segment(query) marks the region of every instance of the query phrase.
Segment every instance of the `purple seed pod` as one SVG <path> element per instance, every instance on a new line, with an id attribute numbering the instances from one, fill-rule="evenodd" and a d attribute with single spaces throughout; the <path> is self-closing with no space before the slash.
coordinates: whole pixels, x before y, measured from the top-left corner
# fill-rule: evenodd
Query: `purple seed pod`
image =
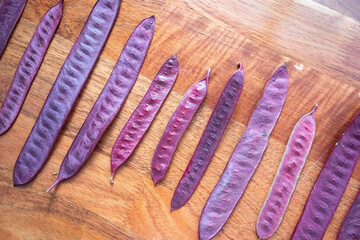
<path id="1" fill-rule="evenodd" d="M 124 47 L 110 77 L 82 126 L 63 161 L 61 165 L 58 177 L 54 183 L 47 191 L 51 190 L 53 187 L 62 181 L 70 178 L 76 174 L 86 162 L 101 137 L 120 109 L 125 99 L 132 88 L 138 76 L 153 36 L 155 25 L 155 17 L 153 16 L 143 20 L 134 30 Z"/>
<path id="2" fill-rule="evenodd" d="M 36 29 L 21 59 L 13 80 L 0 110 L 0 135 L 7 131 L 12 125 L 19 113 L 21 107 L 42 62 L 49 45 L 59 24 L 62 14 L 63 1 L 60 2 L 48 10 L 41 20 Z"/>
<path id="3" fill-rule="evenodd" d="M 309 196 L 301 216 L 293 233 L 291 239 L 307 239 L 311 240 L 316 239 L 322 239 L 340 201 L 357 162 L 360 156 L 360 113 L 354 119 L 335 146 L 330 156 L 326 162 L 317 179 Z"/>
<path id="4" fill-rule="evenodd" d="M 211 115 L 199 142 L 191 159 L 183 175 L 178 184 L 171 201 L 171 211 L 175 210 L 183 206 L 190 199 L 203 176 L 208 166 L 218 144 L 229 121 L 232 113 L 239 98 L 244 84 L 244 73 L 242 65 L 239 63 L 239 69 L 233 73 L 223 91 Z"/>
<path id="5" fill-rule="evenodd" d="M 359 240 L 360 238 L 360 192 L 359 192 L 356 199 L 354 201 L 345 218 L 343 222 L 337 238 L 339 240 Z"/>
<path id="6" fill-rule="evenodd" d="M 316 105 L 311 112 L 301 118 L 295 126 L 290 137 L 282 160 L 264 204 L 261 210 L 256 224 L 257 234 L 260 239 L 268 238 L 276 231 L 282 220 L 282 218 L 286 210 L 300 174 L 304 166 L 312 144 L 315 134 L 316 125 L 315 120 L 315 111 L 318 105 Z"/>
<path id="7" fill-rule="evenodd" d="M 0 57 L 1 57 L 10 36 L 13 30 L 23 11 L 27 1 L 25 0 L 2 0 L 0 3 Z"/>
<path id="8" fill-rule="evenodd" d="M 80 34 L 67 57 L 51 90 L 46 100 L 34 126 L 19 155 L 14 167 L 13 176 L 14 186 L 25 184 L 33 180 L 45 163 L 48 158 L 57 138 L 69 115 L 83 86 L 91 71 L 106 41 L 119 12 L 121 0 L 98 0 L 91 12 Z"/>
<path id="9" fill-rule="evenodd" d="M 151 174 L 155 184 L 156 184 L 163 179 L 166 173 L 173 155 L 180 139 L 191 121 L 195 113 L 204 99 L 208 89 L 208 81 L 210 72 L 210 68 L 207 75 L 201 80 L 192 85 L 185 94 L 174 113 L 172 115 L 158 144 L 153 157 L 151 165 Z"/>
<path id="10" fill-rule="evenodd" d="M 247 128 L 238 143 L 226 167 L 219 180 L 208 199 L 202 212 L 199 225 L 199 236 L 201 240 L 210 239 L 216 235 L 222 228 L 233 211 L 241 197 L 246 187 L 257 167 L 267 146 L 270 135 L 282 110 L 287 93 L 289 81 L 288 74 L 285 64 L 276 70 L 267 84 L 262 97 L 258 103 L 250 118 Z"/>
<path id="11" fill-rule="evenodd" d="M 168 59 L 161 67 L 157 73 L 148 90 L 130 117 L 118 136 L 111 153 L 111 173 L 110 182 L 113 183 L 113 178 L 118 167 L 127 161 L 146 132 L 156 115 L 165 99 L 169 93 L 174 83 L 179 71 L 179 64 L 176 54 Z"/>

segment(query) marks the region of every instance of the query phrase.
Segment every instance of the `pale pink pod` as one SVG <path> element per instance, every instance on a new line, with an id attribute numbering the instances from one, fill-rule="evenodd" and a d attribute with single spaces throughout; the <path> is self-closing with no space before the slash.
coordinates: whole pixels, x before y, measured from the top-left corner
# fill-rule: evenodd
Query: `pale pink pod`
<path id="1" fill-rule="evenodd" d="M 308 155 L 311 148 L 315 133 L 316 126 L 315 119 L 315 111 L 318 105 L 316 105 L 311 112 L 302 117 L 295 126 L 288 141 L 284 154 L 273 182 L 259 215 L 256 226 L 257 234 L 260 239 L 269 238 L 276 230 L 280 224 L 296 186 L 297 181 L 306 161 Z"/>

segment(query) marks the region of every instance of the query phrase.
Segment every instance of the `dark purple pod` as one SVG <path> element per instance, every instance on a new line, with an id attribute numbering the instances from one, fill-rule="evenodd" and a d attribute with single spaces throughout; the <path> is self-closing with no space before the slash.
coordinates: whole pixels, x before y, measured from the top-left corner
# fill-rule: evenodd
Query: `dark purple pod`
<path id="1" fill-rule="evenodd" d="M 192 85 L 185 94 L 170 119 L 158 144 L 153 157 L 151 165 L 151 174 L 155 184 L 157 184 L 165 175 L 169 166 L 172 157 L 179 141 L 192 119 L 195 113 L 204 99 L 208 89 L 208 80 L 210 72 L 210 68 L 207 75 L 201 80 Z"/>
<path id="2" fill-rule="evenodd" d="M 25 0 L 2 0 L 0 3 L 0 57 L 1 57 L 10 36 L 13 30 L 23 11 L 27 1 Z"/>
<path id="3" fill-rule="evenodd" d="M 78 96 L 96 61 L 107 39 L 118 14 L 120 7 L 120 0 L 98 0 L 91 12 L 80 34 L 67 57 L 51 90 L 32 130 L 22 149 L 14 167 L 13 176 L 14 185 L 22 185 L 32 181 L 45 163 L 48 158 L 56 140 L 69 114 L 75 103 Z"/>
<path id="4" fill-rule="evenodd" d="M 208 166 L 218 144 L 229 121 L 232 113 L 239 98 L 244 84 L 244 73 L 242 65 L 239 63 L 239 69 L 233 73 L 223 91 L 211 115 L 203 133 L 192 157 L 183 175 L 178 184 L 171 201 L 171 211 L 180 208 L 190 199 L 203 176 Z"/>
<path id="5" fill-rule="evenodd" d="M 127 161 L 146 132 L 147 131 L 160 108 L 171 89 L 179 72 L 179 64 L 176 54 L 168 59 L 160 68 L 152 82 L 148 90 L 122 129 L 112 149 L 111 156 L 111 175 L 110 180 L 113 184 L 113 178 L 118 167 L 119 167 Z"/>
<path id="6" fill-rule="evenodd" d="M 347 214 L 343 222 L 337 238 L 339 240 L 359 240 L 360 238 L 360 191 L 357 196 Z"/>
<path id="7" fill-rule="evenodd" d="M 91 110 L 71 146 L 61 165 L 58 177 L 54 183 L 47 191 L 51 190 L 54 186 L 64 180 L 72 177 L 81 169 L 90 155 L 101 137 L 120 109 L 129 92 L 132 88 L 138 76 L 153 36 L 155 24 L 155 17 L 153 16 L 143 20 L 134 30 L 124 47 L 116 64 L 105 86 Z"/>
<path id="8" fill-rule="evenodd" d="M 49 45 L 59 24 L 62 14 L 63 1 L 60 2 L 48 10 L 41 20 L 36 29 L 21 59 L 13 80 L 0 110 L 0 135 L 7 131 L 11 126 L 15 120 L 25 99 L 25 98 L 34 79 L 42 62 Z"/>
<path id="9" fill-rule="evenodd" d="M 322 239 L 340 201 L 357 162 L 360 156 L 360 114 L 358 114 L 345 132 L 335 146 L 330 156 L 326 162 L 317 179 L 309 196 L 301 216 L 293 233 L 291 239 L 310 239 L 308 240 Z"/>
<path id="10" fill-rule="evenodd" d="M 201 214 L 199 226 L 199 236 L 201 240 L 210 239 L 216 235 L 222 228 L 233 211 L 241 197 L 247 185 L 258 165 L 268 144 L 269 137 L 279 117 L 283 107 L 287 93 L 289 81 L 288 74 L 285 64 L 277 69 L 265 87 L 263 95 L 252 114 L 249 121 L 247 128 L 238 143 L 227 165 L 218 182 L 209 197 Z"/>

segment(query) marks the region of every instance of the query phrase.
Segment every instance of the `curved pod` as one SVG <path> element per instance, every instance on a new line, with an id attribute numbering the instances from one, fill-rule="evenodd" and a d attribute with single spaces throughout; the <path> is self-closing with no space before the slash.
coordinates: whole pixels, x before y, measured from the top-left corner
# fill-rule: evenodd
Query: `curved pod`
<path id="1" fill-rule="evenodd" d="M 13 177 L 14 185 L 22 185 L 32 181 L 45 163 L 66 120 L 75 103 L 77 98 L 97 59 L 104 45 L 119 12 L 120 4 L 120 0 L 98 0 L 91 12 L 80 34 L 67 57 L 47 98 L 31 132 L 25 143 L 15 164 L 13 172 Z"/>
<path id="2" fill-rule="evenodd" d="M 315 134 L 316 125 L 315 120 L 315 112 L 317 104 L 312 111 L 300 119 L 295 126 L 288 141 L 284 154 L 277 172 L 269 192 L 259 215 L 256 226 L 258 237 L 262 239 L 265 238 L 269 238 L 276 230 L 280 224 L 283 216 L 286 210 L 300 174 L 304 166 L 312 144 Z"/>
<path id="3" fill-rule="evenodd" d="M 157 146 L 156 150 L 155 150 L 151 165 L 151 174 L 155 184 L 156 184 L 163 179 L 166 173 L 173 155 L 175 151 L 179 141 L 206 95 L 208 88 L 208 81 L 210 72 L 210 68 L 208 72 L 204 78 L 197 82 L 192 85 L 185 94 L 179 104 L 177 108 L 172 115 Z"/>
<path id="4" fill-rule="evenodd" d="M 233 211 L 241 197 L 246 187 L 257 167 L 267 146 L 270 135 L 282 110 L 287 93 L 289 81 L 288 74 L 285 64 L 276 70 L 265 87 L 263 95 L 252 114 L 249 121 L 247 128 L 240 139 L 219 180 L 209 197 L 201 214 L 199 226 L 199 235 L 200 239 L 210 239 L 216 235 L 222 228 Z"/>
<path id="5" fill-rule="evenodd" d="M 171 201 L 171 211 L 180 208 L 190 199 L 203 176 L 219 142 L 226 127 L 230 119 L 231 115 L 240 96 L 244 83 L 244 73 L 242 65 L 239 63 L 239 69 L 235 71 L 228 81 L 210 117 L 193 155 L 184 173 L 177 186 Z"/>
<path id="6" fill-rule="evenodd" d="M 0 135 L 7 131 L 11 126 L 15 120 L 24 102 L 25 98 L 34 79 L 42 62 L 46 52 L 57 28 L 59 24 L 62 14 L 63 1 L 61 1 L 46 12 L 37 27 L 21 59 L 16 71 L 11 85 L 8 91 L 0 110 Z"/>
<path id="7" fill-rule="evenodd" d="M 343 222 L 337 237 L 338 240 L 355 240 L 360 239 L 360 191 L 357 196 L 349 210 Z"/>
<path id="8" fill-rule="evenodd" d="M 58 177 L 54 183 L 47 191 L 48 191 L 60 182 L 73 176 L 81 169 L 90 155 L 101 137 L 120 109 L 129 92 L 132 88 L 138 76 L 153 36 L 155 24 L 155 17 L 153 16 L 143 20 L 134 30 L 124 47 L 110 77 L 91 110 L 71 146 L 61 165 Z"/>
<path id="9" fill-rule="evenodd" d="M 326 162 L 317 179 L 309 196 L 301 216 L 293 233 L 291 239 L 301 239 L 305 238 L 310 240 L 315 239 L 322 239 L 340 201 L 357 162 L 360 156 L 360 114 L 358 114 L 345 132 L 335 146 L 329 158 Z"/>
<path id="10" fill-rule="evenodd" d="M 25 0 L 2 0 L 0 3 L 0 57 L 1 57 L 4 50 L 11 34 L 23 11 L 27 1 Z"/>
<path id="11" fill-rule="evenodd" d="M 130 117 L 118 136 L 111 153 L 111 176 L 110 180 L 113 184 L 113 178 L 118 167 L 119 167 L 127 161 L 146 132 L 156 115 L 165 99 L 169 93 L 174 83 L 179 71 L 179 63 L 175 54 L 163 64 L 157 73 L 148 90 Z"/>

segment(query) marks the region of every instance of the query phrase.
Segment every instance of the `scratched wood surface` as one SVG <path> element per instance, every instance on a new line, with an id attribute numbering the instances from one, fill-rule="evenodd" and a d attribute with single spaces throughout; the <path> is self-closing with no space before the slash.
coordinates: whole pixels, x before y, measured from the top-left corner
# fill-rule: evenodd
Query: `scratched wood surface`
<path id="1" fill-rule="evenodd" d="M 145 0 L 123 0 L 120 13 L 109 39 L 62 132 L 47 163 L 33 182 L 23 187 L 13 187 L 12 172 L 14 164 L 66 56 L 81 30 L 95 0 L 65 1 L 64 13 L 61 23 L 26 99 L 20 114 L 12 128 L 0 138 L 0 239 L 196 239 L 199 217 L 207 198 L 215 185 L 246 125 L 252 111 L 261 96 L 264 87 L 274 70 L 286 60 L 290 77 L 289 91 L 282 114 L 271 136 L 269 145 L 260 164 L 237 207 L 227 223 L 215 239 L 256 239 L 255 223 L 281 159 L 288 138 L 295 123 L 318 102 L 319 106 L 316 114 L 317 130 L 313 146 L 281 225 L 271 239 L 289 239 L 317 176 L 337 140 L 350 121 L 360 109 L 360 24 L 359 3 L 351 0 L 343 1 L 306 0 L 302 1 L 184 0 L 167 1 Z M 58 186 L 55 191 L 44 193 L 56 177 L 51 173 L 58 172 L 61 162 L 83 122 L 110 74 L 124 44 L 133 29 L 142 19 L 152 15 L 156 15 L 156 31 L 139 78 L 118 115 L 103 136 L 88 162 L 78 175 Z M 245 70 L 245 85 L 236 109 L 204 177 L 190 201 L 181 209 L 170 213 L 170 201 L 175 187 L 190 159 L 207 121 L 227 80 L 241 60 Z M 110 169 L 110 152 L 115 139 L 133 110 L 141 99 L 160 65 L 174 53 L 178 53 L 180 72 L 172 91 L 161 109 L 154 122 L 130 160 L 118 170 L 113 186 L 109 183 Z M 210 79 L 209 93 L 180 142 L 166 178 L 155 188 L 150 175 L 150 164 L 154 150 L 166 124 L 187 88 L 204 75 L 209 67 L 213 68 Z M 19 61 L 41 17 L 57 0 L 32 0 L 27 3 L 23 14 L 12 35 L 0 62 L 0 102 L 4 99 Z M 360 187 L 360 164 L 358 164 L 332 221 L 326 233 L 325 239 L 334 239 L 345 214 Z"/>

